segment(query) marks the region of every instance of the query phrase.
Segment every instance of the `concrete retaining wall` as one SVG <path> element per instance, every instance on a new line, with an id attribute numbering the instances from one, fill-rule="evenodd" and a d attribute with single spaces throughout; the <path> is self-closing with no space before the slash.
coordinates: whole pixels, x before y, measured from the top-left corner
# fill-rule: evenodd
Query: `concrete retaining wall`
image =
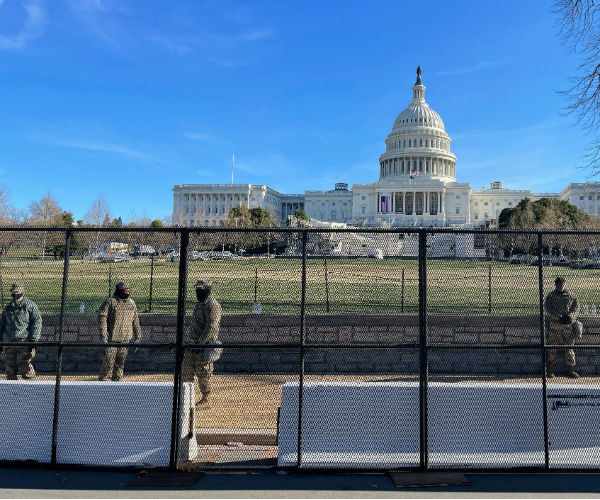
<path id="1" fill-rule="evenodd" d="M 507 345 L 534 344 L 540 341 L 539 317 L 532 315 L 499 315 L 471 316 L 429 315 L 428 320 L 428 343 L 485 345 L 491 343 Z M 390 344 L 418 342 L 418 317 L 414 315 L 330 315 L 306 316 L 306 338 L 308 342 L 338 343 L 363 342 Z M 305 373 L 418 373 L 418 350 L 376 349 L 306 349 Z M 435 349 L 429 352 L 430 373 L 528 374 L 539 373 L 541 368 L 541 356 L 539 350 L 527 351 L 520 350 L 502 351 L 493 350 Z M 227 315 L 223 317 L 220 338 L 225 342 L 245 343 L 262 342 L 284 343 L 300 341 L 299 315 Z M 298 351 L 290 348 L 270 349 L 229 349 L 214 367 L 217 373 L 295 373 L 299 368 Z M 174 370 L 174 353 L 168 350 L 146 349 L 138 348 L 136 353 L 130 352 L 125 372 L 165 373 Z M 175 342 L 177 319 L 173 315 L 143 314 L 140 318 L 145 343 Z M 102 347 L 97 348 L 66 348 L 63 355 L 63 371 L 67 373 L 95 373 L 99 369 Z M 63 340 L 71 342 L 96 342 L 99 338 L 95 314 L 66 315 Z M 583 374 L 600 374 L 600 345 L 597 351 L 586 350 L 577 353 L 577 370 Z M 600 344 L 600 321 L 600 317 L 581 317 L 586 333 L 577 343 Z M 56 350 L 52 348 L 39 348 L 34 364 L 39 372 L 53 372 L 55 368 Z M 57 341 L 58 315 L 44 315 L 42 341 Z"/>

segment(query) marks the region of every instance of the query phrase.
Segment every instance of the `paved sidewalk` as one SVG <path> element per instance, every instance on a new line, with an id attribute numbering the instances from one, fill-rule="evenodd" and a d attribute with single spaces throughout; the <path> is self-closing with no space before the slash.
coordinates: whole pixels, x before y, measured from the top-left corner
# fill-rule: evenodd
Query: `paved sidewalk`
<path id="1" fill-rule="evenodd" d="M 422 488 L 396 488 L 389 477 L 382 473 L 323 473 L 272 471 L 250 472 L 208 472 L 192 486 L 176 488 L 153 487 L 135 488 L 126 485 L 138 475 L 132 472 L 63 471 L 41 469 L 0 468 L 0 498 L 246 498 L 514 498 L 600 498 L 600 474 L 464 474 L 472 485 Z"/>

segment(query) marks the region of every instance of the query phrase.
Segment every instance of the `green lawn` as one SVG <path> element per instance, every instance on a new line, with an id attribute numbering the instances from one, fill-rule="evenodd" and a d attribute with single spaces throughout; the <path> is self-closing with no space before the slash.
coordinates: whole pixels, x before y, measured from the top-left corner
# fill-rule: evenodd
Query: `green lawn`
<path id="1" fill-rule="evenodd" d="M 327 259 L 328 286 L 325 285 L 324 260 L 310 258 L 307 262 L 306 312 L 310 314 L 326 312 L 328 290 L 330 312 L 377 313 L 395 313 L 403 311 L 413 313 L 418 312 L 418 265 L 417 260 Z M 210 278 L 214 284 L 213 292 L 227 313 L 250 312 L 254 301 L 255 277 L 257 272 L 257 299 L 262 305 L 264 313 L 299 313 L 301 292 L 301 259 L 251 259 L 247 260 L 189 262 L 188 291 L 188 311 L 195 301 L 194 284 L 198 278 Z M 432 313 L 487 313 L 489 305 L 489 262 L 449 260 L 429 260 L 427 264 L 427 289 L 428 311 Z M 67 306 L 67 312 L 78 312 L 80 303 L 84 303 L 86 313 L 95 311 L 109 292 L 109 281 L 112 291 L 117 280 L 130 282 L 133 297 L 141 312 L 149 308 L 150 284 L 150 260 L 108 264 L 75 260 L 70 263 Z M 60 307 L 63 261 L 51 259 L 46 261 L 18 259 L 6 259 L 0 265 L 3 298 L 6 303 L 10 282 L 21 279 L 25 284 L 27 295 L 38 303 L 43 312 L 58 312 Z M 538 286 L 538 270 L 536 266 L 514 265 L 494 261 L 491 265 L 491 312 L 496 313 L 524 312 L 537 313 L 539 309 Z M 569 289 L 575 292 L 582 303 L 600 305 L 600 270 L 581 270 L 553 267 L 544 267 L 544 294 L 553 289 L 553 279 L 560 274 L 567 276 Z M 152 312 L 176 313 L 179 263 L 156 259 L 152 291 Z M 402 284 L 402 270 L 404 269 L 404 295 Z"/>

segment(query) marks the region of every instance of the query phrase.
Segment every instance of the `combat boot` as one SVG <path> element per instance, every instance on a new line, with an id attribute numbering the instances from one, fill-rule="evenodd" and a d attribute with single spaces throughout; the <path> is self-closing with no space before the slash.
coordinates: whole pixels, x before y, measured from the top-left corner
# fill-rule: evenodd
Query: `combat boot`
<path id="1" fill-rule="evenodd" d="M 209 402 L 209 396 L 210 395 L 206 394 L 198 401 L 197 406 L 202 406 L 206 408 L 210 407 Z"/>
<path id="2" fill-rule="evenodd" d="M 570 366 L 569 368 L 568 366 L 568 376 L 571 378 L 575 379 L 580 378 L 580 375 L 576 372 L 574 371 L 574 367 Z"/>

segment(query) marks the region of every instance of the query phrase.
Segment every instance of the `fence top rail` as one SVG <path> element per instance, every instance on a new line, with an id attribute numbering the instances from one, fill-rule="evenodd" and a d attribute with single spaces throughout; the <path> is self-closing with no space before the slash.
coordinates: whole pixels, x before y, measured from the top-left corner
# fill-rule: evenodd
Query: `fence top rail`
<path id="1" fill-rule="evenodd" d="M 540 230 L 530 229 L 526 230 L 445 228 L 410 228 L 406 227 L 388 228 L 361 228 L 357 227 L 347 228 L 303 228 L 281 227 L 254 227 L 250 228 L 230 227 L 173 227 L 151 228 L 118 228 L 96 227 L 50 227 L 0 226 L 0 232 L 53 232 L 70 233 L 87 232 L 112 233 L 168 233 L 179 234 L 183 232 L 192 233 L 296 233 L 338 233 L 361 234 L 367 233 L 380 234 L 449 234 L 526 235 L 589 235 L 600 236 L 600 230 Z"/>

